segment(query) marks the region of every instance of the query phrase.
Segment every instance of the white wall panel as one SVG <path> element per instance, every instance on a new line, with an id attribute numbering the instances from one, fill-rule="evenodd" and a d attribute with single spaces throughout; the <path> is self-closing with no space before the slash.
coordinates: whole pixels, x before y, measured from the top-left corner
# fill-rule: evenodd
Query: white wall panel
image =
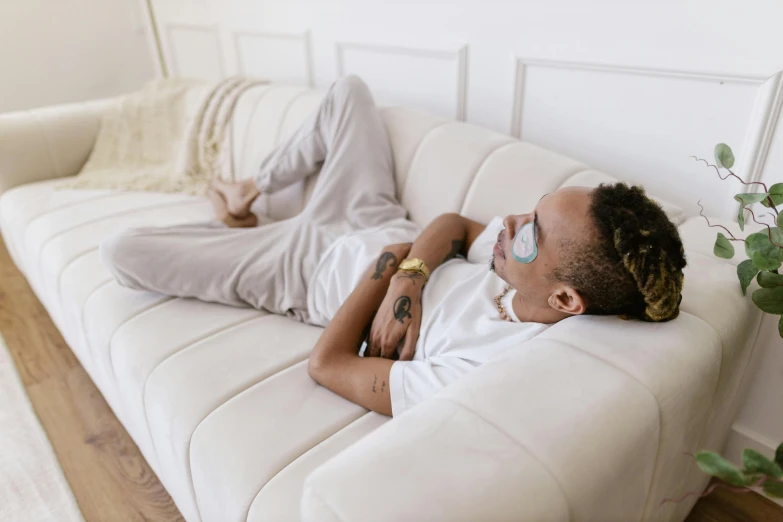
<path id="1" fill-rule="evenodd" d="M 564 153 L 621 179 L 643 184 L 654 194 L 662 194 L 692 214 L 698 213 L 697 201 L 702 200 L 708 214 L 731 218 L 735 212 L 731 203 L 733 194 L 740 190 L 737 182 L 721 182 L 712 170 L 688 157 L 694 155 L 711 160 L 714 143 L 729 142 L 738 158 L 738 169 L 749 178 L 755 177 L 742 167 L 757 161 L 764 129 L 769 117 L 769 83 L 762 77 L 718 75 L 627 67 L 609 67 L 590 64 L 520 59 L 517 64 L 511 133 L 521 138 Z"/>
<path id="2" fill-rule="evenodd" d="M 219 79 L 225 75 L 225 69 L 219 35 L 217 26 L 205 26 L 178 24 L 169 24 L 164 27 L 167 45 L 166 58 L 172 75 L 177 76 L 210 79 Z"/>
<path id="3" fill-rule="evenodd" d="M 273 82 L 300 85 L 313 86 L 314 82 L 309 32 L 298 34 L 253 32 L 235 32 L 233 35 L 237 58 L 238 73 L 240 74 L 267 79 Z"/>
<path id="4" fill-rule="evenodd" d="M 371 88 L 378 103 L 385 105 L 399 105 L 427 110 L 434 114 L 462 120 L 466 119 L 467 66 L 467 46 L 455 51 L 445 51 L 356 43 L 337 42 L 336 47 L 337 77 L 355 73 L 363 78 Z"/>

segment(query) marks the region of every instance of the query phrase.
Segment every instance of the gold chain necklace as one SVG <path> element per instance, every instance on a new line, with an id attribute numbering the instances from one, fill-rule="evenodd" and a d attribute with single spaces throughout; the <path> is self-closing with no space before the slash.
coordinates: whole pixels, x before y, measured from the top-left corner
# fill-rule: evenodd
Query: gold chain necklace
<path id="1" fill-rule="evenodd" d="M 510 322 L 514 322 L 508 314 L 507 314 L 505 309 L 501 302 L 501 301 L 507 294 L 510 290 L 512 286 L 506 286 L 502 293 L 494 297 L 494 300 L 499 313 L 502 320 L 505 320 Z"/>

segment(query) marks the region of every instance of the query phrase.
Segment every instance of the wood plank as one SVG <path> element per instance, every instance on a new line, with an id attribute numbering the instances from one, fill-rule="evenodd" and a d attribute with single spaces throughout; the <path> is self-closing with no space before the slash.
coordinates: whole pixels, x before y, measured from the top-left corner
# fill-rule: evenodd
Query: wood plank
<path id="1" fill-rule="evenodd" d="M 61 336 L 25 279 L 13 263 L 3 243 L 1 247 L 0 255 L 0 330 L 15 360 L 23 382 L 26 386 L 66 373 L 72 368 L 79 366 L 78 361 Z"/>
<path id="2" fill-rule="evenodd" d="M 10 258 L 4 244 L 0 240 L 0 330 L 10 350 L 37 415 L 49 438 L 86 521 L 183 521 L 175 505 L 129 435 L 124 429 L 67 345 L 22 275 L 16 268 Z"/>
<path id="3" fill-rule="evenodd" d="M 709 495 L 700 499 L 686 520 L 686 522 L 783 522 L 783 508 L 766 498 L 753 492 L 749 493 L 738 493 L 722 487 L 718 487 Z"/>

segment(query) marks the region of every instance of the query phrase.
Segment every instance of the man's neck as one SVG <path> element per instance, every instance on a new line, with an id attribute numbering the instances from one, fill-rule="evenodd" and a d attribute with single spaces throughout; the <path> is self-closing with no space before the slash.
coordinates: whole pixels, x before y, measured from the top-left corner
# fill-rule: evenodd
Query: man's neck
<path id="1" fill-rule="evenodd" d="M 535 306 L 528 303 L 521 296 L 520 292 L 516 291 L 512 300 L 512 305 L 514 313 L 519 320 L 523 322 L 532 322 L 546 324 L 553 324 L 569 316 L 547 305 L 543 306 Z"/>

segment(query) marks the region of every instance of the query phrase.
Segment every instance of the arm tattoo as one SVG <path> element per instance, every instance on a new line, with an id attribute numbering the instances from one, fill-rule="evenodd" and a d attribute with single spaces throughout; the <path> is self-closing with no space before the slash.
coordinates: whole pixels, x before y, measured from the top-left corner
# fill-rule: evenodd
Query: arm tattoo
<path id="1" fill-rule="evenodd" d="M 385 392 L 384 391 L 386 386 L 386 382 L 384 381 L 382 382 L 381 393 Z"/>
<path id="2" fill-rule="evenodd" d="M 393 267 L 397 266 L 397 258 L 393 253 L 389 252 L 383 252 L 378 259 L 376 265 L 375 271 L 371 278 L 374 280 L 378 280 L 382 278 L 382 274 L 386 269 L 388 265 Z"/>
<path id="3" fill-rule="evenodd" d="M 394 318 L 402 324 L 405 318 L 410 318 L 412 317 L 409 311 L 411 307 L 411 300 L 409 296 L 399 296 L 395 301 L 393 307 Z"/>
<path id="4" fill-rule="evenodd" d="M 452 240 L 452 244 L 451 251 L 447 255 L 442 262 L 442 264 L 456 257 L 461 253 L 465 245 L 465 240 Z"/>
<path id="5" fill-rule="evenodd" d="M 373 393 L 377 393 L 376 388 L 377 379 L 377 375 L 375 375 L 374 378 L 374 380 L 372 388 Z"/>

